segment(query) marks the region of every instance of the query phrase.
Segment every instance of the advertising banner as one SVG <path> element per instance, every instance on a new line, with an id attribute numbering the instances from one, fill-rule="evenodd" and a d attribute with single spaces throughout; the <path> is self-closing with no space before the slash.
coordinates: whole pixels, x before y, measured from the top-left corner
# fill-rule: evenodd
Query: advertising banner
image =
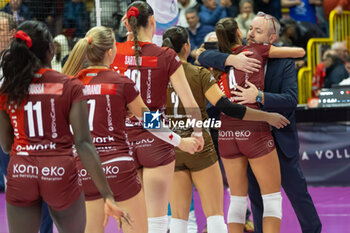
<path id="1" fill-rule="evenodd" d="M 297 123 L 300 146 L 300 162 L 305 176 L 307 180 L 308 184 L 316 186 L 350 186 L 350 125 L 338 123 Z"/>
<path id="2" fill-rule="evenodd" d="M 177 0 L 148 0 L 146 1 L 150 4 L 154 11 L 154 15 L 156 20 L 156 30 L 155 34 L 153 38 L 153 42 L 159 46 L 161 46 L 162 42 L 162 36 L 165 30 L 171 27 L 172 26 L 177 25 L 179 14 L 177 2 Z"/>

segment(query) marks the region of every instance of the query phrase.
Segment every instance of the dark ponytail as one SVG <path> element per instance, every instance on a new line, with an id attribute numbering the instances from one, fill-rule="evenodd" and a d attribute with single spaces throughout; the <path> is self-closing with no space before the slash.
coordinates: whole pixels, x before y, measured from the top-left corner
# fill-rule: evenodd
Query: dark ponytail
<path id="1" fill-rule="evenodd" d="M 47 63 L 47 52 L 52 41 L 52 37 L 45 24 L 37 21 L 26 21 L 18 27 L 18 31 L 20 30 L 26 33 L 30 38 L 32 42 L 32 46 L 28 46 L 27 42 L 19 38 L 15 38 L 12 42 L 9 49 L 4 51 L 1 62 L 1 67 L 3 70 L 3 76 L 0 78 L 3 80 L 3 84 L 0 89 L 0 95 L 8 95 L 7 104 L 14 102 L 15 104 L 19 104 L 27 98 L 29 86 L 33 79 L 35 73 Z"/>
<path id="2" fill-rule="evenodd" d="M 216 27 L 215 28 L 218 41 L 219 50 L 222 52 L 227 53 L 232 53 L 233 46 L 239 43 L 239 40 L 237 35 L 238 25 L 234 18 L 223 18 L 216 23 Z"/>
<path id="3" fill-rule="evenodd" d="M 185 43 L 188 43 L 189 37 L 188 33 L 186 29 L 180 26 L 173 26 L 165 31 L 163 35 L 163 42 L 162 46 L 164 47 L 173 48 L 176 53 L 180 53 L 182 48 Z"/>
<path id="4" fill-rule="evenodd" d="M 145 2 L 141 1 L 136 1 L 134 2 L 128 6 L 128 13 L 130 9 L 130 8 L 135 7 L 138 11 L 138 15 L 133 15 L 128 18 L 128 20 L 132 30 L 134 41 L 135 54 L 136 66 L 138 70 L 139 68 L 139 63 L 140 51 L 141 49 L 139 45 L 138 36 L 138 29 L 141 27 L 146 27 L 148 23 L 149 16 L 151 16 L 154 14 L 153 10 L 149 4 Z"/>

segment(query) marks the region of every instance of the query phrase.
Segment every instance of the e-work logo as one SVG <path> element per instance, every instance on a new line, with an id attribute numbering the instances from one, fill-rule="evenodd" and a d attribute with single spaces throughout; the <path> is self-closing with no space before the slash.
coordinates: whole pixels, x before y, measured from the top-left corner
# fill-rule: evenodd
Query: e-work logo
<path id="1" fill-rule="evenodd" d="M 160 129 L 161 127 L 161 112 L 160 114 L 158 109 L 156 112 L 152 111 L 146 112 L 143 113 L 143 128 L 146 129 Z"/>

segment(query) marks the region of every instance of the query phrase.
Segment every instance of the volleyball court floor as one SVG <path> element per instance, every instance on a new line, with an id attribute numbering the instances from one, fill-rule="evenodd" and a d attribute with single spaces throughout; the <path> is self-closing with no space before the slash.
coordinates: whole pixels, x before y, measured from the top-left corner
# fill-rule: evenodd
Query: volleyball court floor
<path id="1" fill-rule="evenodd" d="M 313 199 L 323 225 L 322 233 L 350 233 L 350 187 L 309 187 L 309 191 Z M 281 233 L 301 233 L 301 230 L 299 226 L 298 221 L 288 200 L 285 194 L 283 192 L 283 217 L 281 225 Z M 195 190 L 194 195 L 194 203 L 198 226 L 198 232 L 201 233 L 206 223 L 206 221 L 201 207 L 198 193 Z M 0 233 L 8 233 L 5 204 L 5 194 L 0 192 Z M 111 218 L 106 229 L 106 233 L 121 233 L 117 229 L 117 223 Z M 225 213 L 227 212 L 229 203 L 229 193 L 225 191 L 224 200 L 224 205 Z M 54 233 L 58 233 L 55 229 Z"/>

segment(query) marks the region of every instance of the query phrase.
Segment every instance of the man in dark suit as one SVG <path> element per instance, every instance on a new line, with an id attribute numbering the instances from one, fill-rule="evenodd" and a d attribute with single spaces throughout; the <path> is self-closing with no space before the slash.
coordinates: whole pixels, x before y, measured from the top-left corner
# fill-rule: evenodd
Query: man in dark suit
<path id="1" fill-rule="evenodd" d="M 299 164 L 299 144 L 296 126 L 295 115 L 295 110 L 297 103 L 297 94 L 298 90 L 297 83 L 297 74 L 294 65 L 294 61 L 290 59 L 269 59 L 267 65 L 265 77 L 265 87 L 263 92 L 258 96 L 259 92 L 255 86 L 248 82 L 248 88 L 244 88 L 237 98 L 241 103 L 254 103 L 258 100 L 261 104 L 261 110 L 277 112 L 285 116 L 292 123 L 281 129 L 272 128 L 272 133 L 274 137 L 280 163 L 281 171 L 281 184 L 291 203 L 298 218 L 303 233 L 317 233 L 321 232 L 321 223 L 310 194 L 308 193 L 306 181 Z M 280 26 L 277 20 L 265 15 L 258 15 L 252 22 L 247 37 L 247 44 L 252 43 L 267 43 L 271 44 L 276 40 L 280 30 Z M 263 205 L 260 189 L 255 177 L 250 168 L 248 168 L 249 190 L 249 196 L 251 201 L 254 220 L 255 233 L 262 233 Z M 199 62 L 204 66 L 217 68 L 221 70 L 225 70 L 225 66 L 230 65 L 240 69 L 240 67 L 235 66 L 236 59 L 234 55 L 224 54 L 217 51 L 205 51 L 198 58 Z M 266 23 L 262 23 L 262 17 L 264 17 Z"/>

